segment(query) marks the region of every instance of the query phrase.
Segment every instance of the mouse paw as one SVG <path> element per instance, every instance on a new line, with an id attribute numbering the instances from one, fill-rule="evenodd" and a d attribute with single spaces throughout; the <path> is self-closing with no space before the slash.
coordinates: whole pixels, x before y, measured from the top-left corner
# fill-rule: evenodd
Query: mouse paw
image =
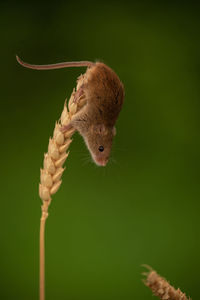
<path id="1" fill-rule="evenodd" d="M 69 124 L 62 126 L 60 129 L 61 132 L 64 133 L 67 131 L 71 130 L 73 127 L 70 123 Z"/>
<path id="2" fill-rule="evenodd" d="M 78 103 L 84 94 L 84 90 L 82 85 L 76 92 L 74 96 L 73 102 L 77 104 L 78 104 Z"/>

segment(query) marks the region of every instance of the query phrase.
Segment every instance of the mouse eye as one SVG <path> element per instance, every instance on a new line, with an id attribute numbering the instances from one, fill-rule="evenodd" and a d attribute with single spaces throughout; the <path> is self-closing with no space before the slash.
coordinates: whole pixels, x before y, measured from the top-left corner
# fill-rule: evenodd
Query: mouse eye
<path id="1" fill-rule="evenodd" d="M 103 152 L 104 151 L 104 147 L 103 146 L 99 146 L 99 148 L 98 148 L 100 152 Z"/>

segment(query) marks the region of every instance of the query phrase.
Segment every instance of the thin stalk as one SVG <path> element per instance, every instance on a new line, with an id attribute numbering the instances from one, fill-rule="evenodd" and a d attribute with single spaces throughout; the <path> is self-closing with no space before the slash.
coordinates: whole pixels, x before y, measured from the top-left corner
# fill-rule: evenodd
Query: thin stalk
<path id="1" fill-rule="evenodd" d="M 42 215 L 40 221 L 40 267 L 39 265 L 40 273 L 40 277 L 39 290 L 40 288 L 39 295 L 39 299 L 41 300 L 45 300 L 45 228 L 46 220 L 48 216 L 47 207 L 44 207 L 44 204 L 42 207 Z"/>

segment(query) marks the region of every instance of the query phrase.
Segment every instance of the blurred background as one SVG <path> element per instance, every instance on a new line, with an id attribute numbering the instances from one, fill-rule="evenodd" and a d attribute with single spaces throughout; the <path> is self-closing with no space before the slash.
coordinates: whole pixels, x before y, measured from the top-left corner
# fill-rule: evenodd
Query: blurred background
<path id="1" fill-rule="evenodd" d="M 194 299 L 198 299 L 199 292 L 200 244 L 199 234 L 200 226 L 199 210 L 200 150 L 199 88 L 200 72 L 200 29 L 199 6 L 192 1 L 105 1 L 95 2 L 87 1 L 50 1 L 46 2 L 26 1 L 0 1 L 1 69 L 1 150 L 0 271 L 0 299 L 38 300 L 39 224 L 41 202 L 38 195 L 39 172 L 55 122 L 60 116 L 65 98 L 70 96 L 78 75 L 85 72 L 85 68 L 77 68 L 48 71 L 27 70 L 16 63 L 15 53 L 28 63 L 43 64 L 77 60 L 101 60 L 114 69 L 124 83 L 126 94 L 124 106 L 117 123 L 117 130 L 110 163 L 104 168 L 95 166 L 81 137 L 77 133 L 74 137 L 61 188 L 53 198 L 46 227 L 46 300 L 61 299 L 90 300 L 152 299 L 152 293 L 142 282 L 143 263 L 149 264 L 170 281 L 175 287 L 179 287 Z"/>

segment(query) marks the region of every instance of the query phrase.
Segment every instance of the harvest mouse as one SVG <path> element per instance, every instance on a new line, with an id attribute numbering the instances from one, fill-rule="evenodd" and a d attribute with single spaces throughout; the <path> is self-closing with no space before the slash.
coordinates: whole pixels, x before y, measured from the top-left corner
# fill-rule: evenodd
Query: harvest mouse
<path id="1" fill-rule="evenodd" d="M 75 67 L 88 66 L 86 72 L 83 76 L 83 81 L 81 85 L 75 93 L 74 102 L 78 102 L 83 96 L 86 100 L 86 104 L 80 111 L 75 114 L 70 123 L 62 128 L 63 132 L 73 127 L 81 134 L 88 148 L 95 163 L 100 166 L 105 166 L 108 161 L 112 145 L 113 138 L 116 133 L 115 124 L 123 104 L 124 98 L 124 88 L 119 78 L 113 70 L 103 63 L 99 62 L 94 63 L 89 61 L 69 62 L 47 65 L 34 65 L 23 62 L 17 55 L 16 57 L 18 62 L 25 67 L 39 70 L 56 69 L 68 67 Z"/>

